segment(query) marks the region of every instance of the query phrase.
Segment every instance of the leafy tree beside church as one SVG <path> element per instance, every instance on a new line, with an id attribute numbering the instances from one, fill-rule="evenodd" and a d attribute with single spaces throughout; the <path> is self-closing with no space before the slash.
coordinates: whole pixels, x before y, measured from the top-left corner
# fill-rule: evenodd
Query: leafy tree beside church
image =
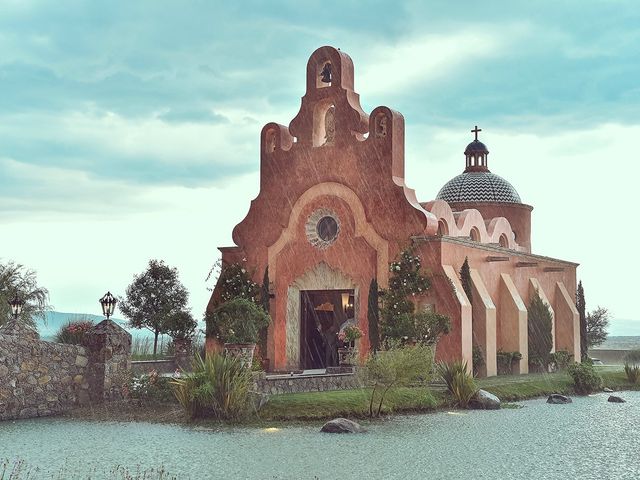
<path id="1" fill-rule="evenodd" d="M 380 314 L 380 332 L 382 341 L 414 341 L 425 344 L 434 345 L 440 336 L 450 332 L 450 320 L 447 316 L 428 311 L 417 311 L 414 298 L 427 292 L 431 287 L 431 282 L 429 278 L 421 273 L 421 258 L 415 255 L 410 248 L 401 252 L 398 260 L 390 263 L 390 271 L 389 288 L 382 293 L 383 304 Z"/>
<path id="2" fill-rule="evenodd" d="M 177 269 L 167 266 L 162 260 L 150 260 L 147 268 L 143 273 L 134 276 L 134 280 L 126 289 L 125 297 L 120 299 L 118 307 L 134 328 L 148 328 L 154 335 L 154 345 L 153 354 L 156 355 L 158 338 L 160 334 L 172 332 L 176 334 L 188 330 L 193 330 L 193 320 L 187 310 L 188 292 L 179 280 Z"/>

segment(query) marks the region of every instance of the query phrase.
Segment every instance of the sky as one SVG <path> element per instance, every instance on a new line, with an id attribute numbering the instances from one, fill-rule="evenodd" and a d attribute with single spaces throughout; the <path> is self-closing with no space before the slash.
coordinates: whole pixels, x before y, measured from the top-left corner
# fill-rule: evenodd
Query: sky
<path id="1" fill-rule="evenodd" d="M 640 321 L 633 292 L 639 264 L 634 248 L 637 235 L 637 140 L 640 136 L 640 12 L 635 1 L 490 2 L 408 1 L 322 1 L 221 2 L 207 1 L 66 1 L 0 0 L 0 261 L 13 260 L 37 271 L 39 283 L 49 289 L 52 307 L 61 312 L 100 313 L 98 299 L 108 290 L 121 296 L 135 275 L 143 271 L 154 257 L 178 268 L 196 318 L 202 315 L 210 293 L 205 278 L 219 255 L 217 247 L 232 245 L 231 230 L 244 217 L 258 189 L 259 137 L 262 126 L 271 121 L 287 125 L 298 111 L 305 86 L 305 65 L 311 53 L 320 46 L 332 45 L 351 55 L 355 66 L 355 86 L 365 112 L 383 104 L 403 113 L 406 126 L 406 180 L 423 202 L 435 198 L 441 186 L 464 169 L 464 150 L 475 124 L 483 129 L 479 137 L 489 148 L 489 169 L 512 182 L 526 204 L 533 205 L 533 252 L 580 263 L 577 276 L 584 284 L 588 311 L 600 305 L 609 309 L 613 319 L 611 334 L 640 334 Z"/>

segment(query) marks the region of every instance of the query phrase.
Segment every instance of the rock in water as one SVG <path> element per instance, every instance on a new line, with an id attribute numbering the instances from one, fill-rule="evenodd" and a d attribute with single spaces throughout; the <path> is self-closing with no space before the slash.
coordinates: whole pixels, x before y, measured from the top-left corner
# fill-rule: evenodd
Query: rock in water
<path id="1" fill-rule="evenodd" d="M 620 397 L 616 396 L 609 396 L 608 398 L 608 402 L 617 403 L 626 403 L 626 401 Z"/>
<path id="2" fill-rule="evenodd" d="M 366 431 L 365 429 L 361 427 L 358 423 L 352 421 L 344 418 L 337 418 L 332 420 L 331 420 L 324 424 L 321 429 L 321 432 L 330 433 L 362 433 Z"/>
<path id="3" fill-rule="evenodd" d="M 609 388 L 606 387 L 602 390 L 606 393 L 612 393 L 615 391 Z"/>
<path id="4" fill-rule="evenodd" d="M 572 403 L 572 399 L 570 397 L 558 394 L 553 394 L 548 397 L 547 402 L 547 403 L 552 404 L 565 404 Z"/>
<path id="5" fill-rule="evenodd" d="M 469 404 L 470 408 L 475 409 L 485 409 L 487 410 L 500 409 L 501 403 L 500 399 L 496 396 L 484 390 L 480 389 L 476 394 Z"/>

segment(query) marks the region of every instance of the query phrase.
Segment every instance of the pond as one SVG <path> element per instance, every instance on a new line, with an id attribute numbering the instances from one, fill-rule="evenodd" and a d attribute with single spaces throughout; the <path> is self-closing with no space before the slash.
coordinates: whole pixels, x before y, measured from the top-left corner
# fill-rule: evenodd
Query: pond
<path id="1" fill-rule="evenodd" d="M 318 425 L 285 426 L 278 429 L 244 428 L 209 430 L 202 428 L 143 423 L 105 423 L 51 418 L 0 423 L 0 459 L 23 459 L 26 467 L 40 470 L 35 478 L 109 478 L 108 471 L 120 464 L 132 471 L 162 466 L 176 478 L 265 479 L 423 479 L 569 479 L 635 479 L 640 477 L 640 392 L 621 392 L 626 404 L 607 403 L 607 394 L 575 398 L 571 405 L 547 405 L 544 399 L 522 402 L 525 408 L 496 411 L 460 411 L 397 417 L 366 425 L 368 433 L 360 435 L 342 435 L 320 434 Z"/>

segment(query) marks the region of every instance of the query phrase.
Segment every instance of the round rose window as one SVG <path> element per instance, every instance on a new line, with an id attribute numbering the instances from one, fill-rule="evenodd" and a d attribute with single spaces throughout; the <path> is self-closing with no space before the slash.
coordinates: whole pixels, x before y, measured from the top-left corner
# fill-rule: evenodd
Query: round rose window
<path id="1" fill-rule="evenodd" d="M 318 209 L 309 218 L 306 224 L 306 232 L 309 242 L 316 247 L 320 249 L 324 249 L 335 243 L 340 231 L 340 223 L 335 213 L 326 209 Z"/>

